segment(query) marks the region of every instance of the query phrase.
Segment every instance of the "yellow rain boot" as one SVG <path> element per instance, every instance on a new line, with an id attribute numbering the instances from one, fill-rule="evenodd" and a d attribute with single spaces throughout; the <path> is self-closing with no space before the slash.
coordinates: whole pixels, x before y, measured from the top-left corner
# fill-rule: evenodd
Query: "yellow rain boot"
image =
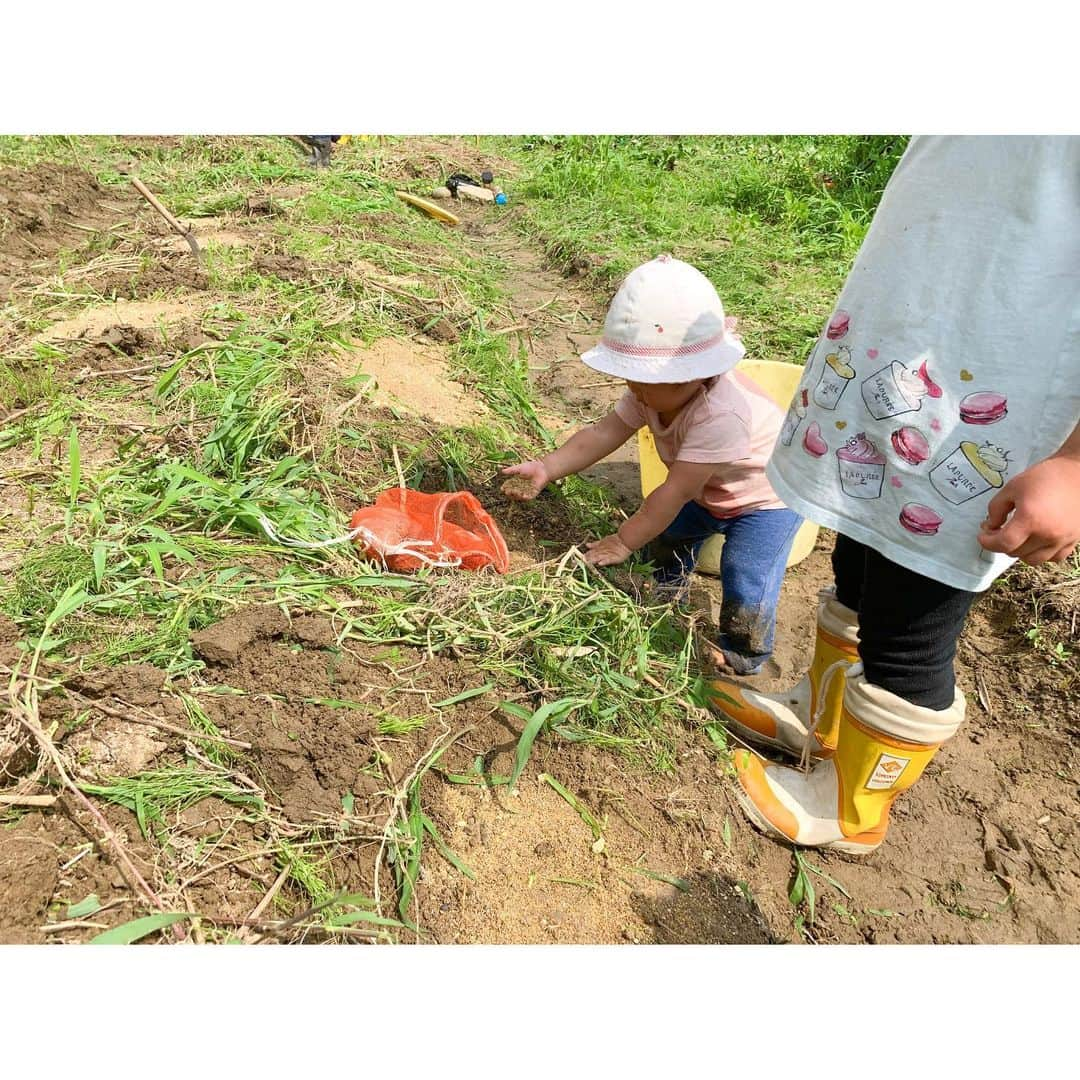
<path id="1" fill-rule="evenodd" d="M 819 606 L 815 650 L 809 670 L 800 682 L 788 693 L 766 694 L 749 690 L 735 681 L 722 679 L 709 681 L 708 687 L 717 693 L 712 698 L 712 708 L 722 715 L 733 732 L 744 740 L 802 757 L 808 746 L 813 757 L 828 756 L 835 748 L 843 693 L 845 668 L 858 661 L 857 643 L 858 639 L 857 614 L 828 594 Z M 835 664 L 844 664 L 834 671 L 825 690 L 825 702 L 820 720 L 811 735 L 810 730 L 817 709 L 819 691 L 827 671 Z"/>
<path id="2" fill-rule="evenodd" d="M 880 845 L 887 831 L 889 810 L 896 797 L 914 784 L 942 744 L 954 734 L 964 718 L 965 700 L 958 690 L 951 707 L 940 712 L 918 706 L 865 681 L 860 666 L 849 673 L 840 718 L 838 743 L 834 755 L 806 770 L 773 765 L 752 752 L 740 750 L 734 756 L 737 778 L 736 794 L 754 825 L 771 836 L 802 846 L 823 847 L 851 854 L 866 854 Z"/>

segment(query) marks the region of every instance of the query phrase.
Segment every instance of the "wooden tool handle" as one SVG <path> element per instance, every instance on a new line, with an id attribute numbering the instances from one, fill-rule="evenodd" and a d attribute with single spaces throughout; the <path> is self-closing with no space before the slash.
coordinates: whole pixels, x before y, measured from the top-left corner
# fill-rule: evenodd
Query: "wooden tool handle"
<path id="1" fill-rule="evenodd" d="M 138 177 L 131 177 L 131 182 L 136 189 L 165 220 L 172 228 L 182 236 L 187 237 L 190 230 L 184 228 L 176 218 L 160 203 Z"/>

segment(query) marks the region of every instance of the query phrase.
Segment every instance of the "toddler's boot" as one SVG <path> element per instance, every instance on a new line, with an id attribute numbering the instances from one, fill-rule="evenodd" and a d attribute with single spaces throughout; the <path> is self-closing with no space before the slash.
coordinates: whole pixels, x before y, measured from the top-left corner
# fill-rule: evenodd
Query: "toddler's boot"
<path id="1" fill-rule="evenodd" d="M 796 686 L 787 693 L 767 694 L 749 690 L 733 680 L 720 679 L 709 681 L 713 709 L 723 716 L 729 728 L 745 740 L 801 757 L 808 750 L 813 757 L 827 756 L 835 749 L 844 685 L 844 670 L 858 660 L 858 614 L 828 594 L 819 606 L 815 652 L 808 672 Z M 817 726 L 810 732 L 824 685 L 824 701 Z"/>

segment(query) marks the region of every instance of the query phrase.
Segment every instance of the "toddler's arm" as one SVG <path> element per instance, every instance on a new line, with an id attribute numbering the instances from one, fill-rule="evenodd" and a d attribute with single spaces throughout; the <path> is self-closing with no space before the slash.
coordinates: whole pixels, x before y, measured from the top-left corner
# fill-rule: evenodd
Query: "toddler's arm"
<path id="1" fill-rule="evenodd" d="M 1057 453 L 1023 471 L 1005 485 L 989 504 L 986 519 L 979 534 L 979 542 L 985 549 L 1014 556 L 1031 565 L 1063 560 L 1071 554 L 1080 538 L 1080 424 Z"/>
<path id="2" fill-rule="evenodd" d="M 599 422 L 589 425 L 577 432 L 564 445 L 540 458 L 502 469 L 504 475 L 522 477 L 533 486 L 530 494 L 507 493 L 512 497 L 524 500 L 535 498 L 547 484 L 582 470 L 601 460 L 624 443 L 635 433 L 613 410 Z"/>
<path id="3" fill-rule="evenodd" d="M 648 496 L 639 510 L 624 523 L 617 532 L 586 546 L 586 558 L 597 566 L 615 565 L 627 559 L 632 553 L 660 535 L 672 523 L 685 504 L 700 497 L 706 483 L 717 467 L 713 464 L 690 463 L 676 460 L 672 465 L 665 481 Z"/>

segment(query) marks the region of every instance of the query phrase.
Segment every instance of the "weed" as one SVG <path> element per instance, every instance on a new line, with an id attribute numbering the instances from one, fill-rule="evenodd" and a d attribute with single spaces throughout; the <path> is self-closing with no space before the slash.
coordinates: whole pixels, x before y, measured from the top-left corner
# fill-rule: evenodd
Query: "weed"
<path id="1" fill-rule="evenodd" d="M 84 791 L 126 808 L 135 814 L 140 830 L 145 838 L 150 824 L 164 824 L 166 812 L 178 813 L 204 799 L 214 797 L 231 803 L 261 808 L 261 801 L 252 793 L 233 784 L 225 774 L 185 767 L 181 768 L 167 768 L 145 772 L 132 777 L 119 777 L 100 783 L 83 782 L 79 786 Z"/>

